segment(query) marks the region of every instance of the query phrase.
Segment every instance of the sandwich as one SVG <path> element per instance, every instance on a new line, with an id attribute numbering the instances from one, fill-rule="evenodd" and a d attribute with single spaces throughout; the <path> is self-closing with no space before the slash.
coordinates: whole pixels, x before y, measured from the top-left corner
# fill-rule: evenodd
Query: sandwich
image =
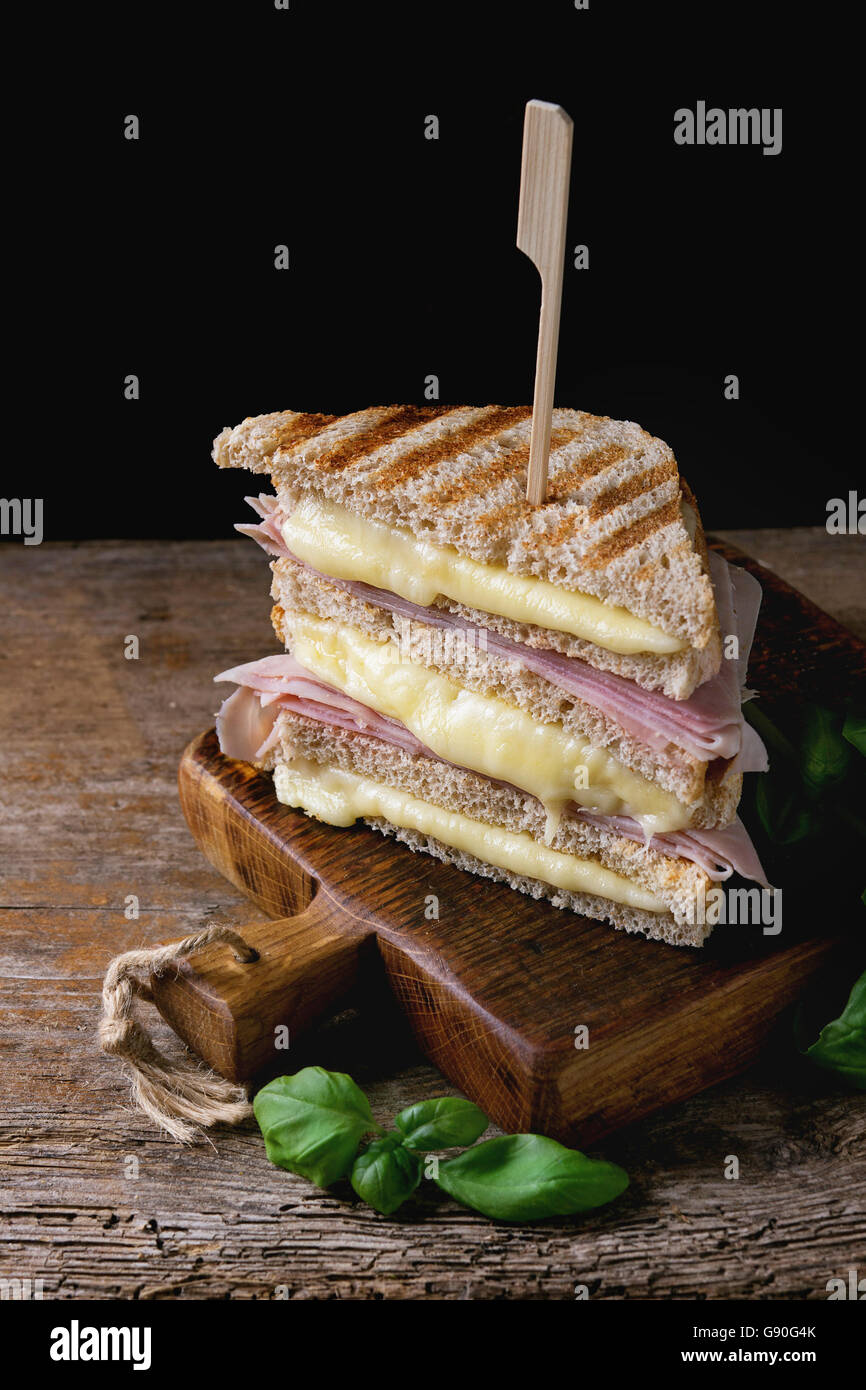
<path id="1" fill-rule="evenodd" d="M 336 826 L 361 819 L 418 850 L 617 927 L 675 944 L 701 945 L 711 927 L 696 908 L 709 886 L 735 874 L 765 882 L 757 855 L 736 815 L 744 773 L 766 768 L 766 752 L 742 714 L 746 669 L 760 601 L 758 582 L 708 550 L 696 504 L 667 445 L 633 424 L 570 410 L 554 410 L 546 501 L 534 507 L 525 500 L 531 418 L 530 408 L 394 407 L 372 408 L 343 417 L 285 412 L 250 418 L 214 441 L 216 464 L 269 475 L 274 491 L 249 498 L 258 520 L 238 526 L 272 556 L 273 625 L 283 651 L 220 674 L 238 686 L 217 715 L 222 750 L 272 772 L 278 798 Z"/>

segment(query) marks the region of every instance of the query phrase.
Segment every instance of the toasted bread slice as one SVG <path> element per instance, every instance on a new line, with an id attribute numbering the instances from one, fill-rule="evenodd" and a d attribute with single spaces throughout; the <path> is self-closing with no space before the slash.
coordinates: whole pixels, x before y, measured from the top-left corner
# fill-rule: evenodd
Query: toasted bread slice
<path id="1" fill-rule="evenodd" d="M 307 493 L 335 502 L 365 518 L 409 531 L 467 556 L 623 607 L 685 644 L 692 659 L 684 664 L 681 652 L 670 659 L 682 673 L 677 694 L 682 698 L 719 665 L 719 627 L 699 518 L 695 512 L 691 534 L 676 461 L 669 447 L 632 423 L 564 409 L 554 410 L 547 501 L 535 507 L 525 499 L 531 420 L 530 407 L 440 407 L 392 406 L 372 408 L 342 417 L 283 412 L 253 418 L 222 432 L 213 445 L 216 464 L 270 474 L 284 503 Z"/>
<path id="2" fill-rule="evenodd" d="M 371 826 L 406 843 L 411 849 L 429 854 L 477 874 L 505 883 L 533 897 L 549 899 L 555 906 L 613 924 L 616 928 L 677 945 L 701 946 L 712 928 L 699 920 L 696 904 L 712 885 L 702 870 L 693 863 L 663 855 L 565 814 L 549 847 L 566 854 L 593 861 L 634 883 L 659 899 L 665 910 L 654 912 L 586 893 L 568 891 L 491 864 L 431 836 L 392 823 L 378 816 L 367 821 Z M 277 727 L 279 742 L 262 764 L 267 770 L 298 757 L 367 777 L 439 807 L 514 833 L 525 833 L 543 844 L 546 818 L 542 804 L 530 796 L 469 771 L 409 753 L 362 734 L 329 727 L 297 714 L 280 712 Z"/>
<path id="3" fill-rule="evenodd" d="M 413 621 L 413 658 L 465 687 L 513 704 L 540 721 L 560 724 L 569 731 L 586 737 L 594 747 L 605 749 L 626 766 L 672 793 L 689 811 L 689 824 L 696 828 L 716 828 L 732 822 L 742 790 L 742 776 L 734 773 L 723 780 L 708 775 L 708 765 L 672 744 L 660 750 L 642 744 L 596 706 L 589 705 L 527 669 L 495 655 L 477 650 L 446 652 L 435 629 Z M 292 645 L 292 614 L 297 611 L 357 628 L 375 641 L 396 640 L 401 632 L 399 617 L 350 593 L 287 558 L 274 563 L 271 595 L 276 601 L 271 618 L 277 638 L 289 650 Z"/>

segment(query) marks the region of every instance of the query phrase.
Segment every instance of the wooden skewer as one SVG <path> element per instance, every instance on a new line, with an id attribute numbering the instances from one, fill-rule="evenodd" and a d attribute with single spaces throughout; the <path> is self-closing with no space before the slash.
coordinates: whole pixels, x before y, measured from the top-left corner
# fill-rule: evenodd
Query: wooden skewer
<path id="1" fill-rule="evenodd" d="M 542 289 L 526 500 L 536 505 L 545 501 L 559 331 L 573 129 L 573 121 L 560 106 L 534 99 L 527 104 L 525 114 L 517 240 L 517 246 L 534 262 L 541 276 Z"/>

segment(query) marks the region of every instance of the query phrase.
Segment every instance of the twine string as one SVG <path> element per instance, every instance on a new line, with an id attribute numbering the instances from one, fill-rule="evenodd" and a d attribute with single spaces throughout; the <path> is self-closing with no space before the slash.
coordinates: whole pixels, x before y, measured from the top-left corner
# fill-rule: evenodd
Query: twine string
<path id="1" fill-rule="evenodd" d="M 257 960 L 257 953 L 231 927 L 211 924 L 202 930 L 168 946 L 134 949 L 115 958 L 108 967 L 103 984 L 103 1012 L 98 1031 L 101 1050 L 121 1060 L 131 1077 L 133 1101 L 150 1119 L 181 1143 L 191 1143 L 202 1129 L 218 1123 L 237 1125 L 253 1113 L 245 1088 L 222 1077 L 191 1056 L 169 1059 L 157 1049 L 136 1010 L 136 1001 L 154 1002 L 150 985 L 135 973 L 142 968 L 157 976 L 184 957 L 214 942 L 224 942 L 232 946 L 235 959 L 245 964 Z"/>

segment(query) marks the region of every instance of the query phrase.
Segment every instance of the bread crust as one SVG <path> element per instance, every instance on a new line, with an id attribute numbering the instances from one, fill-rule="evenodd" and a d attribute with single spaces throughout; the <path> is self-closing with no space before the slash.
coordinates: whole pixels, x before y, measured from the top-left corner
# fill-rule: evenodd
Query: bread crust
<path id="1" fill-rule="evenodd" d="M 697 655 L 720 646 L 718 619 L 705 555 L 689 534 L 682 512 L 683 496 L 675 457 L 667 445 L 632 423 L 572 410 L 554 410 L 547 500 L 536 507 L 525 500 L 531 418 L 529 407 L 390 407 L 373 408 L 336 419 L 286 412 L 251 418 L 219 435 L 213 456 L 220 467 L 239 466 L 270 474 L 282 498 L 289 502 L 303 493 L 329 499 L 369 519 L 404 528 L 481 561 L 503 565 L 515 574 L 532 575 L 625 608 L 686 643 Z"/>
<path id="2" fill-rule="evenodd" d="M 648 912 L 587 894 L 565 892 L 541 881 L 509 873 L 419 832 L 403 830 L 378 817 L 367 822 L 383 833 L 392 834 L 415 850 L 433 855 L 475 873 L 504 882 L 534 897 L 547 897 L 553 904 L 675 945 L 702 945 L 712 928 L 692 919 L 698 894 L 708 890 L 712 881 L 696 864 L 664 855 L 584 822 L 567 813 L 562 818 L 549 847 L 597 863 L 633 881 L 662 900 L 665 912 Z M 269 770 L 298 756 L 374 779 L 436 805 L 544 843 L 546 812 L 536 798 L 467 770 L 407 752 L 366 735 L 323 725 L 303 716 L 282 711 L 277 720 L 278 744 L 260 765 Z"/>

